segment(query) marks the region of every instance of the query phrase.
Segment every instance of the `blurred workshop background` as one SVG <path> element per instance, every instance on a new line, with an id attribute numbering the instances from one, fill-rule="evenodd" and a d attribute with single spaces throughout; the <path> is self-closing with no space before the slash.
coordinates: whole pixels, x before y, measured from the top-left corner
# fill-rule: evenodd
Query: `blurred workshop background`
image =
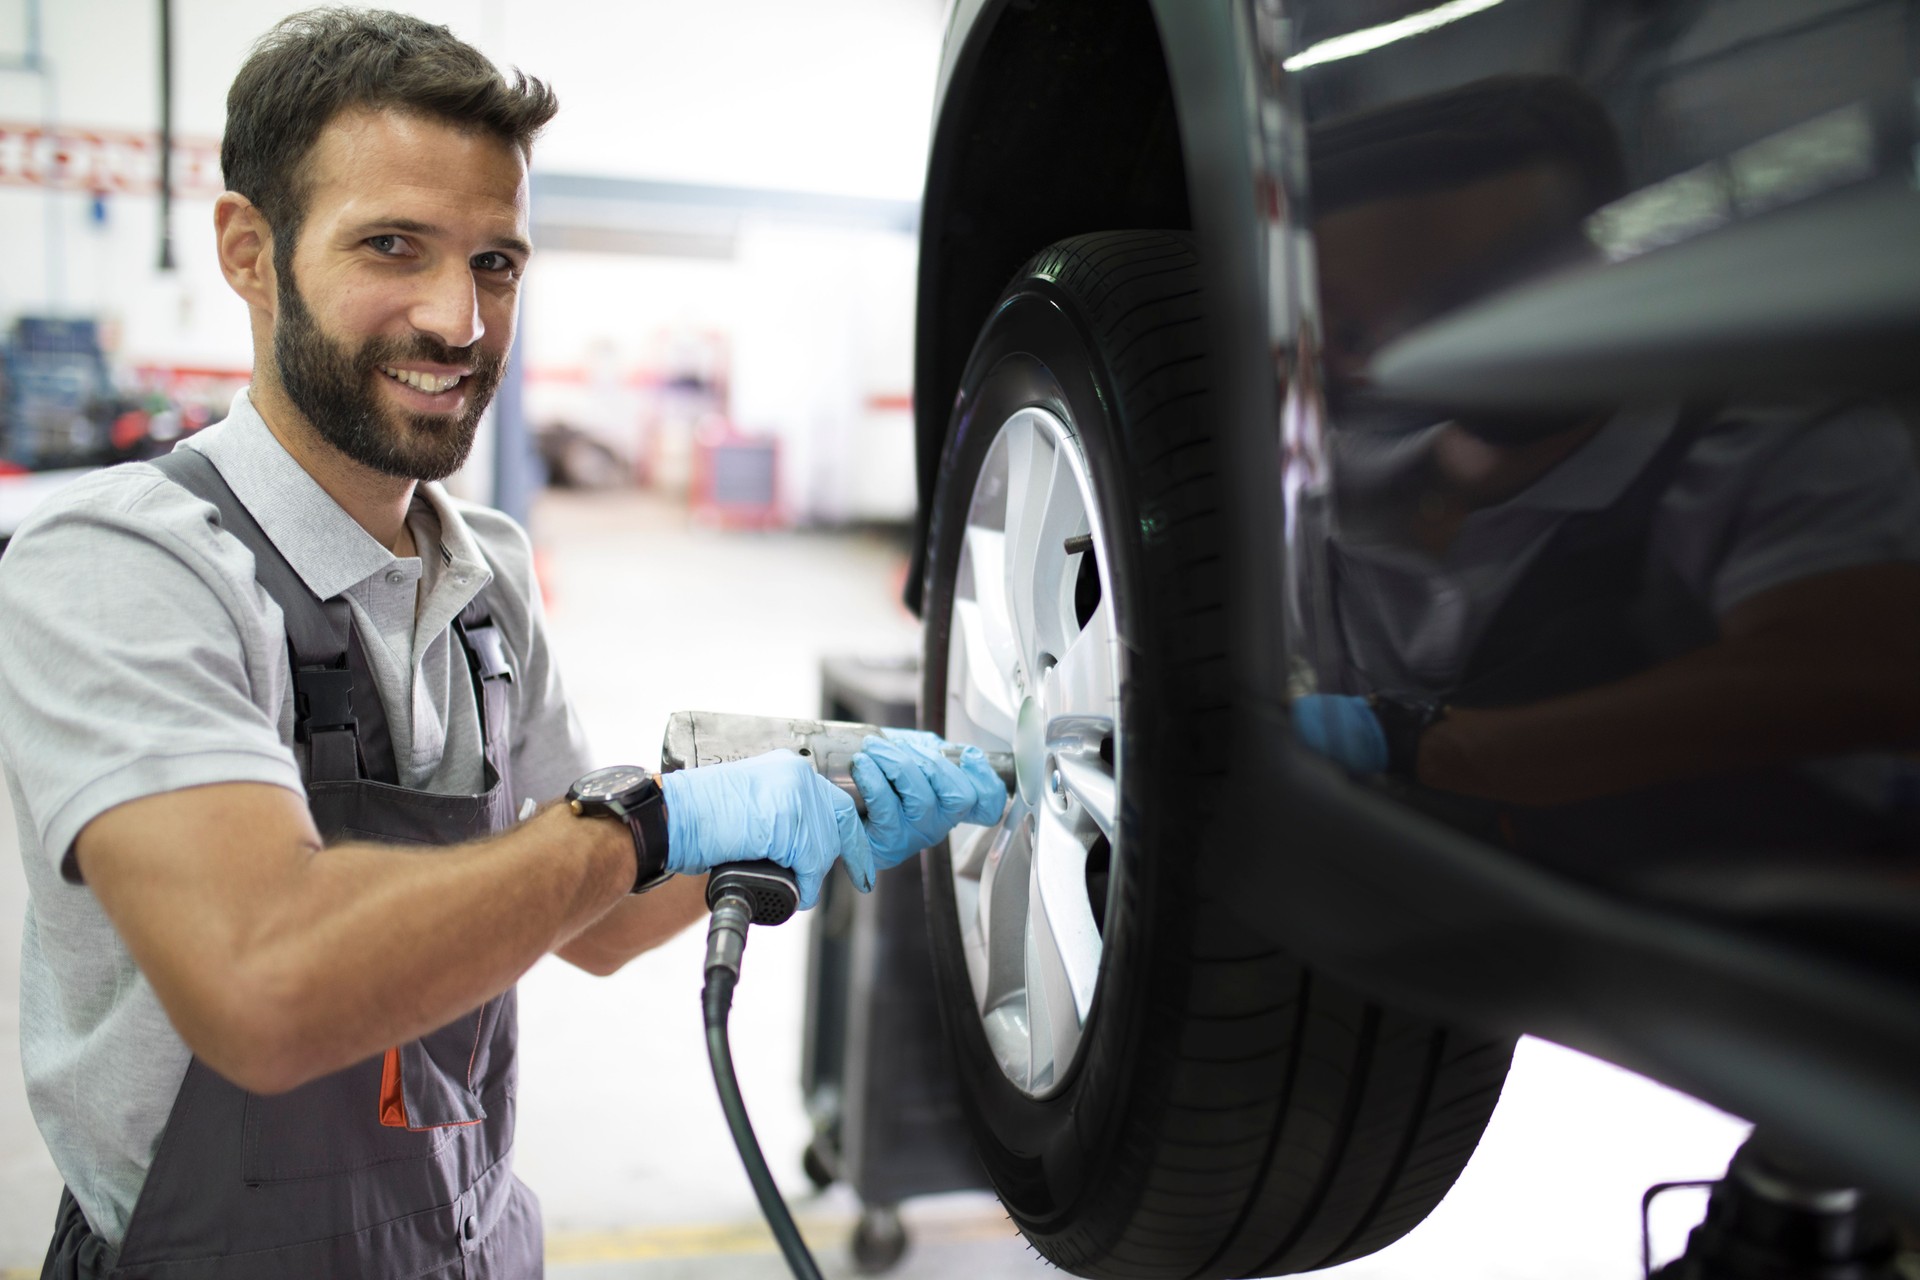
<path id="1" fill-rule="evenodd" d="M 534 153 L 532 266 L 512 369 L 469 466 L 451 487 L 526 520 L 537 543 L 555 644 L 566 666 L 600 681 L 581 709 L 602 760 L 654 764 L 667 714 L 682 707 L 819 715 L 824 660 L 912 661 L 918 625 L 900 603 L 914 495 L 910 395 L 918 199 L 945 7 L 940 0 L 732 0 L 724 5 L 655 0 L 412 0 L 404 6 L 555 85 L 563 108 Z M 253 39 L 294 6 L 282 0 L 173 0 L 171 120 L 160 120 L 162 33 L 154 0 L 0 0 L 0 538 L 50 489 L 90 468 L 152 455 L 219 417 L 249 375 L 247 316 L 216 270 L 211 230 L 225 89 Z M 698 1031 L 699 940 L 689 935 L 606 981 L 547 960 L 522 985 L 524 1064 L 519 1170 L 545 1201 L 551 1272 L 558 1277 L 781 1274 L 714 1102 Z M 1745 1126 L 1614 1068 L 1528 1041 L 1486 1141 L 1451 1199 L 1405 1242 L 1340 1273 L 1373 1279 L 1453 1276 L 1621 1280 L 1640 1273 L 1640 1192 L 1656 1180 L 1718 1176 Z M 844 1188 L 813 1189 L 799 1162 L 814 1127 L 802 1088 L 809 949 L 803 921 L 755 943 L 734 1019 L 744 1087 L 770 1158 L 831 1275 L 853 1272 L 847 1242 L 860 1206 Z M 18 1065 L 18 952 L 24 885 L 8 819 L 0 865 L 0 1277 L 37 1275 L 61 1185 L 27 1111 Z M 1036 1260 L 983 1190 L 909 1200 L 900 1276 L 1041 1274 Z M 1701 1205 L 1678 1196 L 1655 1223 L 1656 1251 L 1670 1256 Z M 170 132 L 171 202 L 159 198 L 163 128 Z"/>

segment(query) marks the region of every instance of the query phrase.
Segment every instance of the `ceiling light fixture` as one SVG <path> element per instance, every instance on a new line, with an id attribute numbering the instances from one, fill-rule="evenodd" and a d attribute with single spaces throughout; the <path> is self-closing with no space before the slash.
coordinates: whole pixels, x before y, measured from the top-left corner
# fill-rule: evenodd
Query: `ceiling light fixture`
<path id="1" fill-rule="evenodd" d="M 1346 33 L 1316 43 L 1284 60 L 1283 67 L 1290 71 L 1357 56 L 1408 38 L 1426 33 L 1497 5 L 1503 0 L 1449 0 L 1448 3 L 1383 24 Z"/>

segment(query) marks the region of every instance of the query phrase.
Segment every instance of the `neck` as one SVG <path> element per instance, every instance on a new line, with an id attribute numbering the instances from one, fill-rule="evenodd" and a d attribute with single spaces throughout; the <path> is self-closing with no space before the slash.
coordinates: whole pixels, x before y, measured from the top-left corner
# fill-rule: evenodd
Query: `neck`
<path id="1" fill-rule="evenodd" d="M 275 379 L 260 377 L 258 369 L 248 396 L 276 439 L 327 494 L 371 536 L 397 555 L 408 556 L 415 553 L 405 519 L 418 482 L 389 475 L 358 463 L 327 441 L 295 406 Z"/>
<path id="2" fill-rule="evenodd" d="M 1534 483 L 1589 440 L 1605 424 L 1602 416 L 1568 429 L 1518 445 L 1498 445 L 1479 439 L 1453 423 L 1436 438 L 1433 459 L 1438 480 L 1468 507 L 1487 506 L 1502 502 Z"/>

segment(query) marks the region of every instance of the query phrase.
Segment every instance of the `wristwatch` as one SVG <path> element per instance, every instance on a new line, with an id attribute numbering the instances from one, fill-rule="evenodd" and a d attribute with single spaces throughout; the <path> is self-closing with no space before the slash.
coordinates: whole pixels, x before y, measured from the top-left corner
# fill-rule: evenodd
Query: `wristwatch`
<path id="1" fill-rule="evenodd" d="M 1445 704 L 1436 701 L 1408 699 L 1375 693 L 1368 698 L 1368 705 L 1381 726 L 1386 740 L 1388 759 L 1386 773 L 1415 781 L 1420 739 L 1428 729 L 1446 717 L 1448 709 Z"/>
<path id="2" fill-rule="evenodd" d="M 566 795 L 574 814 L 585 817 L 610 817 L 625 821 L 633 837 L 638 870 L 632 892 L 638 894 L 656 887 L 671 876 L 667 863 L 668 835 L 664 798 L 659 784 L 650 772 L 635 766 L 613 766 L 592 771 L 576 781 Z"/>

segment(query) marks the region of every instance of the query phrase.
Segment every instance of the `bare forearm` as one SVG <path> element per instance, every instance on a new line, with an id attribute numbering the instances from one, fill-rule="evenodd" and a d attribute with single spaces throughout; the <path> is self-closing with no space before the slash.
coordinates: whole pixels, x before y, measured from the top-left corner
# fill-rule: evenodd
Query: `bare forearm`
<path id="1" fill-rule="evenodd" d="M 1813 661 L 1803 650 L 1760 644 L 1722 644 L 1615 683 L 1526 706 L 1494 709 L 1455 709 L 1422 738 L 1418 759 L 1418 780 L 1436 789 L 1516 804 L 1545 805 L 1575 802 L 1650 785 L 1846 752 L 1901 745 L 1920 730 L 1920 687 L 1906 665 L 1826 652 Z"/>
<path id="2" fill-rule="evenodd" d="M 1522 707 L 1455 711 L 1424 734 L 1416 763 L 1419 781 L 1440 790 L 1516 804 L 1551 805 L 1616 794 L 1644 786 L 1856 751 L 1908 747 L 1920 733 L 1920 671 L 1912 658 L 1920 649 L 1920 565 L 1885 563 L 1850 568 L 1789 583 L 1736 604 L 1720 618 L 1721 640 L 1623 680 Z"/>
<path id="3" fill-rule="evenodd" d="M 631 883 L 633 861 L 629 834 L 618 823 L 580 820 L 559 807 L 501 837 L 447 849 L 415 850 L 359 843 L 334 846 L 313 855 L 283 902 L 261 922 L 251 963 L 263 997 L 294 1013 L 279 1038 L 289 1074 L 311 1079 L 439 1027 L 506 989 L 538 959 L 601 914 Z"/>
<path id="4" fill-rule="evenodd" d="M 223 784 L 159 794 L 109 810 L 84 828 L 74 850 L 83 874 L 191 1050 L 217 1070 L 256 1092 L 286 1089 L 435 1029 L 507 988 L 541 955 L 577 934 L 627 893 L 635 873 L 631 836 L 618 821 L 579 819 L 561 806 L 489 840 L 432 850 L 353 843 L 322 849 L 301 798 L 276 786 Z"/>
<path id="5" fill-rule="evenodd" d="M 610 975 L 638 955 L 664 943 L 707 914 L 705 899 L 706 876 L 678 876 L 648 893 L 621 901 L 554 952 L 566 961 L 599 976 Z"/>

